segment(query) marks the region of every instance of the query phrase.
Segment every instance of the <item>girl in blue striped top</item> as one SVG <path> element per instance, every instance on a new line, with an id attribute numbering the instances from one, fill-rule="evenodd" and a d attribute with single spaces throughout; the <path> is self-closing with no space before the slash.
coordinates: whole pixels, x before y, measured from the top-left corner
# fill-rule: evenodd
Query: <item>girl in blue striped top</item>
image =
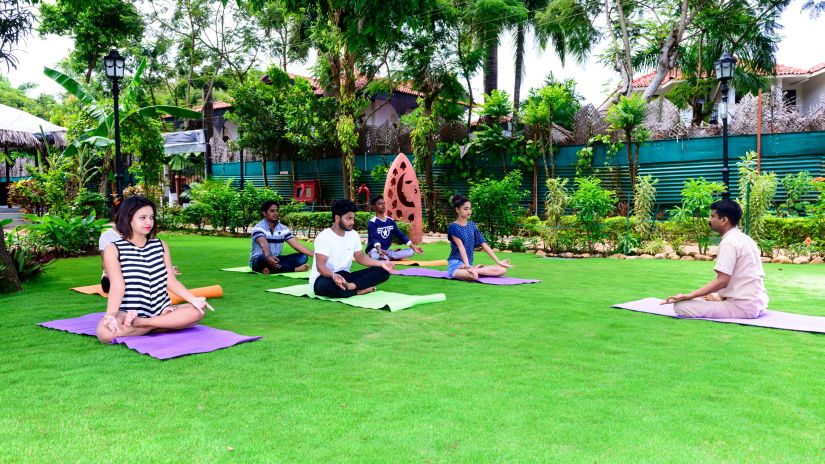
<path id="1" fill-rule="evenodd" d="M 106 313 L 97 328 L 97 335 L 101 342 L 110 344 L 113 338 L 143 335 L 157 329 L 171 330 L 187 328 L 198 323 L 204 317 L 204 308 L 214 309 L 204 299 L 193 295 L 176 279 L 167 245 L 155 237 L 155 205 L 147 199 L 139 196 L 131 196 L 122 201 L 118 212 L 116 228 L 121 234 L 122 238 L 108 245 L 103 252 L 104 265 L 110 281 Z M 166 288 L 189 302 L 181 305 L 172 305 Z"/>

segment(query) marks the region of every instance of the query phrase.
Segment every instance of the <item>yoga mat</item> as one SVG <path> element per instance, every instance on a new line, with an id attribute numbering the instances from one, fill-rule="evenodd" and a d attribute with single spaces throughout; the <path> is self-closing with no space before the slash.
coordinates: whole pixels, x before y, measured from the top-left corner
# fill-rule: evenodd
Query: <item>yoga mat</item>
<path id="1" fill-rule="evenodd" d="M 526 279 L 522 279 L 503 276 L 505 277 L 480 277 L 476 282 L 484 284 L 499 285 L 512 285 L 536 283 L 542 282 L 540 280 Z M 399 271 L 396 275 L 419 277 L 426 277 L 448 279 L 447 271 L 419 268 L 410 268 Z M 451 280 L 461 280 L 457 279 L 449 279 Z"/>
<path id="2" fill-rule="evenodd" d="M 431 261 L 415 260 L 406 260 L 403 260 L 391 261 L 397 265 L 412 266 L 432 267 L 439 266 L 448 266 L 448 260 L 435 260 Z"/>
<path id="3" fill-rule="evenodd" d="M 219 285 L 213 285 L 213 286 L 190 289 L 190 292 L 196 296 L 208 298 L 218 298 L 222 297 L 222 287 Z M 85 294 L 96 294 L 107 298 L 107 294 L 103 292 L 101 285 L 98 284 L 89 286 L 72 288 L 70 289 Z M 169 292 L 171 304 L 176 304 L 185 303 L 184 299 L 173 293 Z"/>
<path id="4" fill-rule="evenodd" d="M 274 273 L 268 274 L 271 276 L 279 276 L 296 279 L 308 279 L 309 277 L 310 271 L 304 271 L 285 273 Z M 221 269 L 221 271 L 233 272 L 246 273 L 256 273 L 252 269 L 247 266 L 242 267 L 230 268 Z"/>
<path id="5" fill-rule="evenodd" d="M 646 298 L 640 300 L 614 305 L 614 308 L 622 309 L 682 319 L 698 319 L 716 322 L 787 330 L 818 333 L 825 333 L 825 317 L 811 316 L 767 310 L 762 312 L 757 319 L 732 319 L 690 318 L 678 315 L 674 312 L 672 304 L 659 305 L 663 300 L 655 298 Z"/>
<path id="6" fill-rule="evenodd" d="M 244 336 L 228 331 L 201 325 L 175 331 L 152 333 L 142 336 L 114 338 L 112 344 L 123 344 L 133 350 L 162 360 L 192 354 L 205 353 L 232 346 L 241 343 L 257 340 L 263 337 L 257 336 Z M 105 313 L 99 312 L 75 318 L 56 320 L 38 324 L 44 327 L 63 331 L 75 334 L 95 336 L 97 326 Z"/>
<path id="7" fill-rule="evenodd" d="M 424 295 L 411 295 L 382 291 L 377 291 L 362 295 L 358 295 L 348 298 L 332 298 L 315 295 L 313 291 L 309 285 L 306 284 L 266 290 L 269 292 L 299 297 L 304 296 L 316 299 L 340 302 L 351 306 L 372 309 L 387 309 L 391 312 L 409 308 L 415 305 L 445 301 L 446 297 L 443 293 Z"/>

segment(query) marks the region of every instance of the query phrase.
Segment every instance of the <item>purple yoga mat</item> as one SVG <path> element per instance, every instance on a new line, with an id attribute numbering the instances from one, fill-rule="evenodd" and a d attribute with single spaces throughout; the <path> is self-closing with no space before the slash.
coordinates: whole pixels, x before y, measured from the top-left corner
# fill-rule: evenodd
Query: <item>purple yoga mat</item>
<path id="1" fill-rule="evenodd" d="M 817 333 L 825 333 L 825 317 L 811 316 L 766 310 L 762 312 L 757 319 L 732 319 L 690 318 L 678 315 L 674 312 L 672 304 L 660 305 L 663 300 L 655 298 L 646 298 L 640 300 L 614 305 L 615 308 L 665 316 L 682 319 L 699 319 L 717 322 L 787 330 Z"/>
<path id="2" fill-rule="evenodd" d="M 449 279 L 446 271 L 424 268 L 409 268 L 400 271 L 396 274 L 404 276 L 410 276 L 425 277 Z M 507 277 L 480 277 L 477 282 L 485 284 L 498 285 L 512 285 L 536 283 L 542 282 L 539 280 L 532 280 Z"/>
<path id="3" fill-rule="evenodd" d="M 262 338 L 258 336 L 251 337 L 239 335 L 229 331 L 217 329 L 201 325 L 197 325 L 190 328 L 176 331 L 157 333 L 152 333 L 142 336 L 115 338 L 113 344 L 124 344 L 131 349 L 158 359 L 167 359 L 191 354 L 204 353 L 232 346 L 237 344 L 256 340 Z M 95 336 L 96 328 L 104 313 L 100 312 L 75 318 L 56 320 L 38 324 L 45 327 L 77 334 Z"/>

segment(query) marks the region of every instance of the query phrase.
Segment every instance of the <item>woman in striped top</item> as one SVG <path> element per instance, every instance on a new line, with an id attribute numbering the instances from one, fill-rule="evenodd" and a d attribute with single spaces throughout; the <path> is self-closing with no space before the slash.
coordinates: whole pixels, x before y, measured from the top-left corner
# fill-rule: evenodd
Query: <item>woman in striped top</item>
<path id="1" fill-rule="evenodd" d="M 97 328 L 97 335 L 101 342 L 110 343 L 113 338 L 142 335 L 157 329 L 172 330 L 190 327 L 203 319 L 205 306 L 214 311 L 205 298 L 193 296 L 176 278 L 166 244 L 155 237 L 155 206 L 151 201 L 139 196 L 130 196 L 123 201 L 118 211 L 116 228 L 121 234 L 122 238 L 108 245 L 103 252 L 104 265 L 110 281 L 110 287 L 106 313 Z M 172 306 L 166 288 L 189 302 L 185 304 Z"/>

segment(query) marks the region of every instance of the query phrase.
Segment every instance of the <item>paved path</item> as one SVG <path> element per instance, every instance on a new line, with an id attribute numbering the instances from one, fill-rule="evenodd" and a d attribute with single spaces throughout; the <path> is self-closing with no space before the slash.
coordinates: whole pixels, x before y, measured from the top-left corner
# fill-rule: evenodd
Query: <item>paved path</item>
<path id="1" fill-rule="evenodd" d="M 12 219 L 12 223 L 4 227 L 5 230 L 11 230 L 16 226 L 28 222 L 21 218 L 22 213 L 18 207 L 9 208 L 4 205 L 0 207 L 0 221 L 7 219 Z"/>

